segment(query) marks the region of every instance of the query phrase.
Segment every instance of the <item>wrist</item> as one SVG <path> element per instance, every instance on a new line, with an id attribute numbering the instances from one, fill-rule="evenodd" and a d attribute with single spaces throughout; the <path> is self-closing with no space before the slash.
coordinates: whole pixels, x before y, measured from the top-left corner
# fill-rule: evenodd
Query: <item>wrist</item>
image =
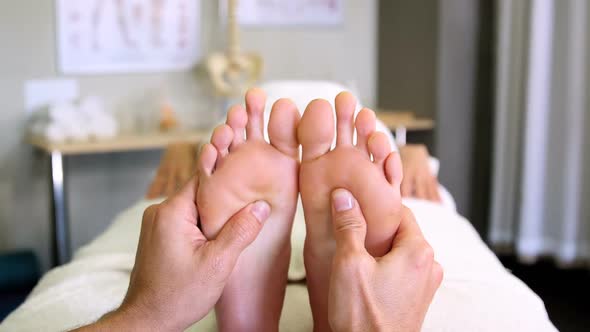
<path id="1" fill-rule="evenodd" d="M 356 332 L 360 331 L 365 332 L 374 331 L 378 332 L 393 331 L 402 331 L 399 329 L 392 329 L 392 327 L 383 316 L 383 312 L 380 312 L 378 305 L 365 296 L 361 296 L 361 298 L 357 298 L 355 302 L 350 302 L 351 307 L 347 309 L 341 308 L 340 312 L 335 315 L 331 316 L 329 321 L 331 330 L 334 332 Z"/>
<path id="2" fill-rule="evenodd" d="M 98 331 L 131 330 L 139 330 L 146 331 L 155 330 L 154 328 L 150 328 L 142 322 L 121 311 L 120 308 L 104 315 L 94 323 L 74 329 L 73 332 L 89 332 Z"/>
<path id="3" fill-rule="evenodd" d="M 120 308 L 103 316 L 97 323 L 99 327 L 103 327 L 107 330 L 126 330 L 149 331 L 175 331 L 176 329 L 171 328 L 165 321 L 157 319 L 155 315 L 150 314 L 148 311 L 143 309 L 138 306 L 130 305 L 123 303 Z"/>
<path id="4" fill-rule="evenodd" d="M 397 330 L 386 327 L 386 325 L 376 324 L 369 322 L 360 322 L 357 324 L 350 324 L 343 328 L 341 328 L 330 326 L 330 330 L 333 332 L 360 332 L 358 331 L 365 332 L 384 332 L 399 331 Z M 320 329 L 319 331 L 328 331 L 325 329 Z"/>

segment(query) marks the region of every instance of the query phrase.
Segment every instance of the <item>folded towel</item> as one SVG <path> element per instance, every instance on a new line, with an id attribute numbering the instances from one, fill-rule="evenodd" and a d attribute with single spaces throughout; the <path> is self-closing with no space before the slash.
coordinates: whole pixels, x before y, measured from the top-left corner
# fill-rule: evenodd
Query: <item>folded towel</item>
<path id="1" fill-rule="evenodd" d="M 31 118 L 30 130 L 33 135 L 43 137 L 48 140 L 54 142 L 62 142 L 68 140 L 81 141 L 91 139 L 102 139 L 114 137 L 118 131 L 118 125 L 116 119 L 106 111 L 102 100 L 96 97 L 87 97 L 78 104 L 67 102 L 62 102 L 51 105 L 47 108 L 39 111 Z"/>

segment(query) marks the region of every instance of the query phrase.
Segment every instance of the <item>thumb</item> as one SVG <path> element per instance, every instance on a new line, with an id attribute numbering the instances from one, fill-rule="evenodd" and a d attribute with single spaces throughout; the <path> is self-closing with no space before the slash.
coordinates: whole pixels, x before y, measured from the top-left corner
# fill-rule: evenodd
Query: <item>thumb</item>
<path id="1" fill-rule="evenodd" d="M 332 215 L 334 234 L 337 250 L 343 249 L 357 251 L 361 250 L 365 252 L 366 223 L 365 219 L 356 200 L 350 192 L 344 189 L 337 189 L 332 192 Z"/>
<path id="2" fill-rule="evenodd" d="M 262 228 L 263 224 L 269 216 L 271 209 L 268 203 L 264 201 L 257 201 L 250 204 L 238 212 L 229 219 L 217 236 L 211 243 L 212 250 L 226 255 L 233 261 L 237 260 L 242 251 L 247 247 L 255 240 Z"/>

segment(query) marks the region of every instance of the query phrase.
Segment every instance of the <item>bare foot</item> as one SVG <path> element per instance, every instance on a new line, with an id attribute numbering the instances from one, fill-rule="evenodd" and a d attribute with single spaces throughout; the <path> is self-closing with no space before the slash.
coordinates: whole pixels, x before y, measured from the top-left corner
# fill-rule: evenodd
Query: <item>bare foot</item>
<path id="1" fill-rule="evenodd" d="M 400 184 L 402 180 L 402 167 L 398 154 L 392 152 L 385 134 L 375 131 L 376 122 L 374 112 L 368 109 L 361 110 L 353 124 L 353 119 L 356 101 L 350 93 L 342 92 L 336 98 L 337 136 L 336 147 L 330 151 L 334 135 L 334 120 L 332 107 L 327 101 L 318 99 L 311 102 L 304 113 L 298 128 L 298 138 L 303 150 L 299 181 L 307 231 L 304 252 L 304 258 L 307 275 L 307 282 L 314 321 L 314 331 L 329 331 L 327 304 L 331 265 L 335 244 L 332 233 L 330 198 L 332 191 L 338 188 L 344 188 L 350 191 L 357 199 L 367 222 L 366 248 L 374 257 L 380 257 L 389 251 L 393 236 L 397 229 L 401 215 L 401 205 Z M 357 144 L 353 145 L 354 126 L 357 133 Z"/>
<path id="2" fill-rule="evenodd" d="M 197 198 L 202 228 L 207 239 L 214 238 L 227 220 L 250 202 L 264 200 L 271 205 L 271 213 L 257 239 L 241 255 L 216 307 L 218 326 L 221 331 L 277 331 L 285 291 L 290 254 L 290 236 L 298 195 L 299 152 L 296 131 L 300 116 L 296 107 L 290 100 L 280 99 L 273 106 L 268 126 L 270 144 L 263 137 L 265 93 L 258 89 L 251 89 L 246 95 L 246 110 L 240 106 L 235 106 L 229 111 L 226 124 L 216 128 L 211 139 L 211 143 L 204 146 L 198 163 L 199 173 L 199 184 Z"/>

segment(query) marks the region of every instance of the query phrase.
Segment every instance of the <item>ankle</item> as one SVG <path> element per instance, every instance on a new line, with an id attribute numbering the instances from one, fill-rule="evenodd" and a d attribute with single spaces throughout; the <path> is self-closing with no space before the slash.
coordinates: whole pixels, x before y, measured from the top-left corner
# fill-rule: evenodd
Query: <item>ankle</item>
<path id="1" fill-rule="evenodd" d="M 255 294 L 247 294 L 241 291 L 238 291 L 231 294 L 225 293 L 217 304 L 215 310 L 219 331 L 278 331 L 278 327 L 282 309 L 282 296 L 280 304 L 278 298 L 261 298 Z"/>
<path id="2" fill-rule="evenodd" d="M 279 321 L 275 319 L 268 319 L 271 317 L 249 317 L 242 319 L 235 316 L 229 317 L 217 316 L 217 319 L 218 331 L 223 332 L 243 331 L 246 332 L 253 331 L 270 332 L 277 332 L 279 329 Z"/>
<path id="3" fill-rule="evenodd" d="M 326 318 L 325 318 L 318 321 L 314 320 L 314 325 L 313 332 L 332 332 L 332 330 Z"/>

